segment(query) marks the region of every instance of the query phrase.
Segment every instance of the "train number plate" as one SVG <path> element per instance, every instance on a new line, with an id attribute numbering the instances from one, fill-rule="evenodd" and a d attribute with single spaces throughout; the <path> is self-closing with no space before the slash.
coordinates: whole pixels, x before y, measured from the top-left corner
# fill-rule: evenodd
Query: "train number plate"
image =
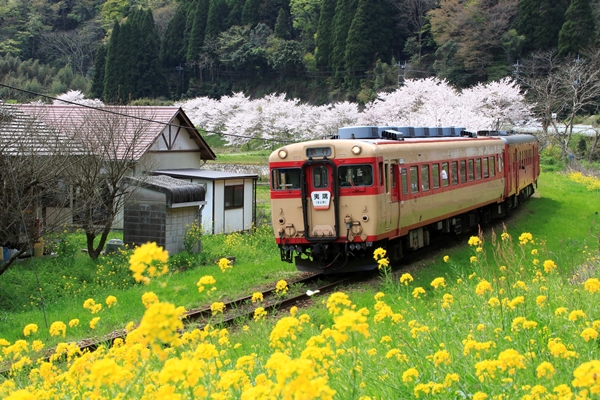
<path id="1" fill-rule="evenodd" d="M 325 210 L 329 209 L 331 193 L 328 191 L 313 191 L 311 194 L 311 198 L 313 206 L 315 210 Z"/>

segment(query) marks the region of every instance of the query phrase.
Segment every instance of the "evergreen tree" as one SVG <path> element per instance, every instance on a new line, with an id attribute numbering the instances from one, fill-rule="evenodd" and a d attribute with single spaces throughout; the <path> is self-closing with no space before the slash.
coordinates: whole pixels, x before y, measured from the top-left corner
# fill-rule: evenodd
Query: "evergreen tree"
<path id="1" fill-rule="evenodd" d="M 119 86 L 121 71 L 120 66 L 117 61 L 118 50 L 118 43 L 120 32 L 120 27 L 119 22 L 115 21 L 109 41 L 106 58 L 102 99 L 108 103 L 116 102 L 119 96 Z"/>
<path id="2" fill-rule="evenodd" d="M 333 20 L 332 35 L 332 50 L 330 58 L 330 66 L 335 75 L 338 79 L 342 78 L 345 66 L 345 51 L 348 31 L 353 20 L 358 4 L 358 0 L 338 0 L 336 6 L 335 15 Z"/>
<path id="3" fill-rule="evenodd" d="M 233 0 L 230 4 L 230 10 L 226 22 L 225 30 L 226 30 L 233 26 L 238 26 L 241 24 L 241 20 L 242 10 L 245 4 L 245 0 Z"/>
<path id="4" fill-rule="evenodd" d="M 194 11 L 194 18 L 189 37 L 186 57 L 188 62 L 196 60 L 200 53 L 204 40 L 206 29 L 207 17 L 209 5 L 209 0 L 199 0 Z"/>
<path id="5" fill-rule="evenodd" d="M 317 51 L 316 52 L 316 61 L 318 66 L 328 66 L 330 63 L 330 59 L 332 51 L 332 30 L 333 22 L 337 0 L 323 0 L 319 19 L 316 42 Z"/>
<path id="6" fill-rule="evenodd" d="M 286 40 L 291 40 L 290 25 L 290 21 L 288 16 L 286 12 L 280 7 L 274 30 L 274 35 L 279 38 Z"/>
<path id="7" fill-rule="evenodd" d="M 577 53 L 594 43 L 593 39 L 595 35 L 595 25 L 589 0 L 572 0 L 570 5 L 565 14 L 565 21 L 559 33 L 558 44 L 558 56 L 564 56 Z"/>
<path id="8" fill-rule="evenodd" d="M 520 0 L 519 5 L 517 32 L 521 35 L 525 35 L 525 41 L 523 45 L 523 52 L 528 53 L 535 50 L 548 50 L 557 47 L 559 31 L 565 20 L 565 12 L 568 6 L 568 0 L 557 0 L 553 1 L 541 0 Z"/>
<path id="9" fill-rule="evenodd" d="M 210 0 L 206 26 L 205 37 L 215 37 L 224 30 L 225 25 L 229 10 L 225 0 Z"/>
<path id="10" fill-rule="evenodd" d="M 166 79 L 161 70 L 159 55 L 159 37 L 156 28 L 152 12 L 149 8 L 147 11 L 140 11 L 138 20 L 136 21 L 137 25 L 135 31 L 140 32 L 137 36 L 140 49 L 139 56 L 137 63 L 137 76 L 133 78 L 135 83 L 134 90 L 134 97 L 137 98 L 166 96 L 168 93 L 168 87 Z"/>
<path id="11" fill-rule="evenodd" d="M 259 0 L 246 0 L 242 10 L 241 21 L 242 25 L 250 25 L 253 29 L 260 21 L 259 12 L 261 1 Z"/>
<path id="12" fill-rule="evenodd" d="M 372 68 L 375 62 L 378 58 L 385 62 L 389 62 L 391 55 L 391 41 L 393 33 L 393 21 L 391 18 L 391 11 L 388 6 L 390 4 L 385 0 L 359 0 L 357 9 L 348 32 L 347 40 L 345 50 L 345 67 L 347 71 L 346 75 L 351 77 L 363 72 Z M 355 79 L 353 83 L 357 83 Z"/>
<path id="13" fill-rule="evenodd" d="M 184 48 L 184 41 L 186 17 L 186 8 L 184 4 L 180 3 L 175 13 L 167 25 L 161 45 L 160 50 L 160 57 L 162 65 L 166 67 L 173 68 L 181 63 L 185 62 L 186 48 Z"/>
<path id="14" fill-rule="evenodd" d="M 92 84 L 90 90 L 90 96 L 93 98 L 102 98 L 103 93 L 104 89 L 104 80 L 107 50 L 106 46 L 102 45 L 98 48 L 94 65 L 94 72 L 92 80 Z"/>

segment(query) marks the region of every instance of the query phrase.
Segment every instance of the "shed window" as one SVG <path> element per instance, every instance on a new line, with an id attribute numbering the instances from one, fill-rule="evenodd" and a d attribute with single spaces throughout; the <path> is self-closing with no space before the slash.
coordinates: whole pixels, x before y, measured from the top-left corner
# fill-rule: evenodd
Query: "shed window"
<path id="1" fill-rule="evenodd" d="M 244 205 L 244 185 L 233 185 L 231 186 L 225 186 L 224 197 L 225 195 L 225 209 L 242 208 Z"/>

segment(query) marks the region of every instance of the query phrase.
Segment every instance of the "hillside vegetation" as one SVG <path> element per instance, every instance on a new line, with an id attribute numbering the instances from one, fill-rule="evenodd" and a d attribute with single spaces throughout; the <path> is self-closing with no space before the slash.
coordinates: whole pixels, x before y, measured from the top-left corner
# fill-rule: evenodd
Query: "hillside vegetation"
<path id="1" fill-rule="evenodd" d="M 592 39 L 597 36 L 600 5 L 589 0 L 508 0 L 500 2 L 466 2 L 425 0 L 120 0 L 29 0 L 3 2 L 0 6 L 0 81 L 12 87 L 54 95 L 76 89 L 109 102 L 126 103 L 139 98 L 147 98 L 159 101 L 206 96 L 216 97 L 241 91 L 256 98 L 269 93 L 283 93 L 317 104 L 346 99 L 364 103 L 373 99 L 377 93 L 395 88 L 402 79 L 436 76 L 458 87 L 466 87 L 510 76 L 519 77 L 524 60 L 537 51 L 556 50 L 559 57 L 572 60 L 595 44 Z M 0 92 L 4 99 L 31 100 L 33 96 L 4 86 Z"/>

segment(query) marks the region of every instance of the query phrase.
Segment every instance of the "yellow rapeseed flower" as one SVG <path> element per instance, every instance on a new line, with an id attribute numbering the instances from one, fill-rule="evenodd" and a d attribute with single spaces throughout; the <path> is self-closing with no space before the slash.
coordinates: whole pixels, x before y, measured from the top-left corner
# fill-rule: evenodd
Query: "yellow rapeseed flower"
<path id="1" fill-rule="evenodd" d="M 75 318 L 73 319 L 71 319 L 68 324 L 70 328 L 73 328 L 78 326 L 80 322 L 79 319 Z"/>
<path id="2" fill-rule="evenodd" d="M 206 286 L 210 285 L 214 285 L 217 281 L 212 277 L 214 276 L 207 275 L 203 276 L 202 276 L 196 284 L 198 288 L 199 293 L 200 292 L 204 291 L 205 287 Z"/>
<path id="3" fill-rule="evenodd" d="M 492 292 L 493 290 L 492 286 L 491 285 L 487 280 L 483 279 L 477 284 L 477 285 L 475 290 L 476 294 L 481 295 L 485 294 L 487 291 Z"/>
<path id="4" fill-rule="evenodd" d="M 584 284 L 584 289 L 589 292 L 591 293 L 600 292 L 600 280 L 596 278 L 588 278 Z"/>
<path id="5" fill-rule="evenodd" d="M 57 336 L 62 335 L 64 338 L 66 335 L 66 326 L 63 322 L 59 321 L 54 321 L 51 325 L 49 329 L 49 332 L 51 336 Z"/>
<path id="6" fill-rule="evenodd" d="M 446 287 L 445 279 L 442 277 L 437 277 L 431 282 L 431 286 L 437 289 L 440 287 Z"/>
<path id="7" fill-rule="evenodd" d="M 253 293 L 251 300 L 254 304 L 255 303 L 263 301 L 263 294 L 260 292 L 257 292 Z"/>
<path id="8" fill-rule="evenodd" d="M 117 303 L 117 299 L 115 296 L 111 295 L 109 295 L 106 299 L 106 301 L 105 301 L 108 307 L 109 308 L 110 308 Z"/>
<path id="9" fill-rule="evenodd" d="M 527 242 L 532 242 L 533 244 L 533 238 L 531 233 L 525 232 L 526 233 L 522 233 L 519 237 L 519 243 L 522 245 L 529 243 Z"/>
<path id="10" fill-rule="evenodd" d="M 443 258 L 443 260 L 446 264 L 449 260 L 451 258 L 447 255 L 446 254 Z"/>
<path id="11" fill-rule="evenodd" d="M 223 313 L 225 309 L 225 304 L 222 302 L 213 302 L 210 307 L 212 312 L 212 315 L 216 315 L 218 313 Z"/>
<path id="12" fill-rule="evenodd" d="M 386 255 L 386 250 L 380 247 L 381 248 L 377 248 L 374 252 L 374 259 L 377 260 L 378 260 L 385 257 Z"/>
<path id="13" fill-rule="evenodd" d="M 600 360 L 594 360 L 582 363 L 579 367 L 577 367 L 573 373 L 574 379 L 571 384 L 575 387 L 589 388 L 590 393 L 597 395 L 600 394 Z"/>
<path id="14" fill-rule="evenodd" d="M 254 317 L 253 317 L 255 321 L 258 321 L 265 318 L 267 314 L 267 311 L 262 307 L 257 307 L 254 312 Z"/>
<path id="15" fill-rule="evenodd" d="M 227 258 L 221 258 L 218 263 L 219 267 L 223 273 L 227 271 L 226 270 L 230 269 L 233 267 L 230 260 Z"/>
<path id="16" fill-rule="evenodd" d="M 402 283 L 405 285 L 407 285 L 414 280 L 411 274 L 407 273 L 404 273 L 400 278 L 400 283 Z"/>
<path id="17" fill-rule="evenodd" d="M 422 287 L 418 287 L 413 290 L 412 295 L 415 298 L 420 298 L 420 295 L 426 293 L 424 289 Z"/>
<path id="18" fill-rule="evenodd" d="M 142 295 L 142 302 L 146 308 L 149 308 L 151 305 L 159 302 L 158 296 L 153 292 L 147 292 Z"/>
<path id="19" fill-rule="evenodd" d="M 547 273 L 551 273 L 553 271 L 557 268 L 556 264 L 551 260 L 545 260 L 543 264 L 544 271 Z"/>
<path id="20" fill-rule="evenodd" d="M 281 294 L 286 294 L 289 288 L 287 282 L 284 280 L 279 280 L 276 285 L 276 293 Z"/>
<path id="21" fill-rule="evenodd" d="M 475 236 L 471 236 L 468 242 L 469 246 L 480 246 L 482 243 L 481 239 L 479 237 Z"/>
<path id="22" fill-rule="evenodd" d="M 168 268 L 167 264 L 168 258 L 168 252 L 154 242 L 149 242 L 136 248 L 129 259 L 130 269 L 133 273 L 133 276 L 136 281 L 146 284 L 150 283 L 150 278 L 161 276 L 168 272 Z"/>
<path id="23" fill-rule="evenodd" d="M 100 317 L 95 317 L 90 321 L 89 326 L 91 329 L 95 329 L 96 326 L 100 319 Z"/>
<path id="24" fill-rule="evenodd" d="M 583 330 L 580 335 L 586 342 L 588 342 L 593 339 L 597 339 L 599 335 L 598 331 L 594 328 L 588 327 Z"/>
<path id="25" fill-rule="evenodd" d="M 38 330 L 38 325 L 33 323 L 26 325 L 23 330 L 23 334 L 24 336 L 28 336 L 32 333 L 36 333 Z"/>
<path id="26" fill-rule="evenodd" d="M 411 382 L 415 380 L 419 377 L 419 373 L 417 369 L 415 368 L 410 368 L 403 372 L 402 377 L 402 381 L 406 383 Z"/>

